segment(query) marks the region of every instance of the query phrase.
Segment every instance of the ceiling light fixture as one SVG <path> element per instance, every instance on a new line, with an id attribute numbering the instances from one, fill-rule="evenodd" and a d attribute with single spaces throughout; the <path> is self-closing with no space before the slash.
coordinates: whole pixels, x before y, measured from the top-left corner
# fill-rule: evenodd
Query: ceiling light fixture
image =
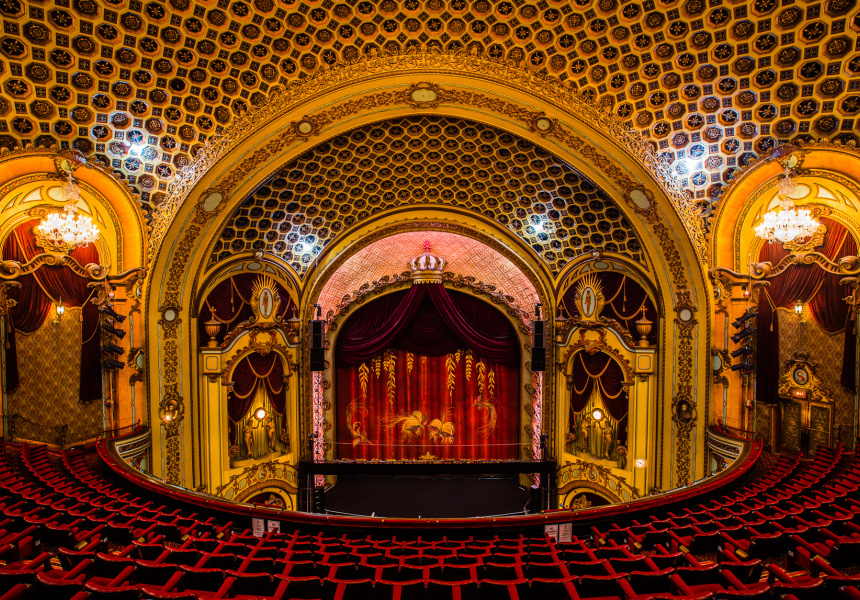
<path id="1" fill-rule="evenodd" d="M 814 219 L 808 209 L 799 209 L 795 207 L 792 197 L 796 190 L 796 183 L 789 168 L 786 166 L 784 177 L 778 181 L 778 196 L 780 203 L 780 207 L 765 214 L 762 223 L 755 228 L 756 236 L 769 243 L 778 242 L 784 244 L 790 242 L 799 242 L 811 237 L 820 225 L 818 221 Z"/>
<path id="2" fill-rule="evenodd" d="M 50 212 L 45 217 L 37 226 L 35 232 L 41 246 L 47 250 L 58 252 L 66 252 L 97 242 L 99 231 L 89 216 L 78 213 L 78 202 L 81 198 L 79 190 L 70 174 L 68 179 L 62 186 L 61 198 L 65 205 L 63 209 Z"/>

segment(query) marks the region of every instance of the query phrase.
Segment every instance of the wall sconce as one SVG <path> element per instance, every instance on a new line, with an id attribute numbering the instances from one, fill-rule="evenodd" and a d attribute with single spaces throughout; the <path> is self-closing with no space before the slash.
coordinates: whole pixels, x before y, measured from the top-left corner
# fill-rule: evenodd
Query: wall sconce
<path id="1" fill-rule="evenodd" d="M 161 419 L 166 423 L 176 420 L 179 415 L 179 406 L 177 400 L 170 399 L 165 401 L 159 412 Z"/>
<path id="2" fill-rule="evenodd" d="M 594 409 L 592 416 L 595 421 L 598 422 L 602 421 L 604 417 L 604 414 L 602 410 L 598 408 L 599 409 Z"/>
<path id="3" fill-rule="evenodd" d="M 799 300 L 797 300 L 794 305 L 794 311 L 798 318 L 798 324 L 805 324 L 805 320 L 803 314 L 804 304 Z"/>
<path id="4" fill-rule="evenodd" d="M 750 294 L 750 292 L 748 288 L 748 286 L 744 285 L 742 287 L 743 296 L 746 298 L 749 298 Z"/>
<path id="5" fill-rule="evenodd" d="M 254 414 L 255 418 L 260 421 L 264 420 L 267 414 L 265 409 L 261 407 L 256 410 Z"/>
<path id="6" fill-rule="evenodd" d="M 55 306 L 56 315 L 53 321 L 53 325 L 58 326 L 63 316 L 65 311 L 65 307 L 61 298 Z"/>

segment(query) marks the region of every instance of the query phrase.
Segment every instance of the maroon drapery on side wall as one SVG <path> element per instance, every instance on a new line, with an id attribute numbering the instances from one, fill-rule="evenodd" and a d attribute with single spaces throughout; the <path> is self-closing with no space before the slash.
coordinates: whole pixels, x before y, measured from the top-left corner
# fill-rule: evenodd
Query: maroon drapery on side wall
<path id="1" fill-rule="evenodd" d="M 582 350 L 574 356 L 572 368 L 573 382 L 570 401 L 572 412 L 580 412 L 585 408 L 593 391 L 593 387 L 599 383 L 601 398 L 608 412 L 613 419 L 620 420 L 627 416 L 629 407 L 627 394 L 623 392 L 624 372 L 620 365 L 609 355 L 600 351 L 592 355 Z"/>
<path id="2" fill-rule="evenodd" d="M 606 302 L 602 312 L 603 316 L 617 320 L 637 341 L 641 337 L 636 330 L 635 321 L 642 318 L 642 309 L 644 306 L 646 316 L 654 325 L 647 338 L 650 344 L 655 344 L 658 338 L 658 315 L 653 303 L 647 293 L 637 281 L 620 273 L 610 272 L 598 272 L 597 276 L 603 290 Z M 578 309 L 575 301 L 576 285 L 572 285 L 564 294 L 562 302 L 565 309 L 570 316 L 578 315 Z"/>
<path id="3" fill-rule="evenodd" d="M 228 413 L 230 429 L 244 417 L 252 405 L 257 385 L 263 385 L 274 412 L 284 415 L 286 400 L 286 391 L 283 381 L 283 358 L 274 351 L 265 356 L 253 353 L 242 359 L 235 368 L 231 377 L 234 385 L 228 396 Z"/>
<path id="4" fill-rule="evenodd" d="M 756 398 L 768 402 L 777 402 L 777 375 L 782 367 L 779 363 L 779 326 L 775 308 L 790 308 L 797 300 L 810 305 L 814 320 L 826 331 L 835 332 L 846 328 L 846 350 L 853 337 L 850 324 L 846 327 L 849 317 L 848 305 L 842 299 L 850 293 L 847 287 L 838 285 L 841 276 L 825 272 L 816 265 L 794 265 L 779 275 L 768 280 L 771 284 L 759 297 L 756 339 Z M 820 220 L 827 227 L 823 247 L 817 250 L 832 260 L 837 261 L 846 256 L 856 255 L 856 243 L 845 228 L 837 222 L 827 219 Z M 783 258 L 792 253 L 780 244 L 763 244 L 759 256 L 759 262 L 769 261 L 774 267 Z M 853 392 L 853 352 L 845 352 L 843 358 L 842 380 L 844 386 L 846 381 L 846 366 L 850 372 L 850 385 L 845 385 Z"/>
<path id="5" fill-rule="evenodd" d="M 210 338 L 205 329 L 206 322 L 212 319 L 212 309 L 215 309 L 216 320 L 222 323 L 219 333 L 216 338 L 220 344 L 229 331 L 237 325 L 249 319 L 253 314 L 250 304 L 252 296 L 252 287 L 255 280 L 262 275 L 256 274 L 242 273 L 231 277 L 217 284 L 207 296 L 201 307 L 198 317 L 198 328 L 200 345 L 204 347 Z M 295 306 L 289 294 L 279 283 L 275 282 L 281 301 L 277 315 L 290 317 Z"/>
<path id="6" fill-rule="evenodd" d="M 344 324 L 335 347 L 338 458 L 416 459 L 428 453 L 440 459 L 494 459 L 517 458 L 520 386 L 520 339 L 510 322 L 494 306 L 463 293 L 447 290 L 440 284 L 414 284 L 409 290 L 388 294 L 358 309 Z"/>
<path id="7" fill-rule="evenodd" d="M 624 370 L 610 355 L 599 351 L 593 355 L 581 350 L 573 357 L 572 373 L 573 379 L 570 400 L 570 412 L 568 420 L 568 428 L 576 421 L 574 415 L 585 409 L 596 385 L 600 391 L 601 399 L 610 417 L 619 422 L 619 443 L 626 443 L 626 422 L 629 411 L 629 395 L 623 390 Z"/>
<path id="8" fill-rule="evenodd" d="M 99 313 L 97 307 L 89 301 L 92 291 L 87 285 L 89 281 L 65 267 L 43 266 L 37 272 L 18 278 L 21 288 L 11 288 L 10 297 L 18 302 L 10 312 L 11 326 L 7 328 L 9 344 L 6 369 L 7 389 L 12 392 L 19 385 L 15 332 L 32 333 L 44 323 L 52 306 L 52 300 L 62 300 L 65 306 L 82 308 L 82 336 L 79 398 L 82 403 L 102 398 L 100 359 Z M 17 227 L 6 240 L 3 247 L 3 259 L 16 261 L 24 264 L 43 252 L 36 244 L 33 228 L 38 224 L 39 220 L 31 220 Z M 99 254 L 94 244 L 71 251 L 70 255 L 81 265 L 99 262 Z"/>

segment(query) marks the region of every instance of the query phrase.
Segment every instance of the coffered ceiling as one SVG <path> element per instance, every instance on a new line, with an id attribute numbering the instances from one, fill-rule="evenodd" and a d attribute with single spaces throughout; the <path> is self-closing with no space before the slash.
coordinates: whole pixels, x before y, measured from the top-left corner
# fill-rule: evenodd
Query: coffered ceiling
<path id="1" fill-rule="evenodd" d="M 800 2 L 793 0 L 587 0 L 527 2 L 523 0 L 396 0 L 371 1 L 230 0 L 147 2 L 136 0 L 0 0 L 3 28 L 0 40 L 0 147 L 57 144 L 103 158 L 138 190 L 147 211 L 163 198 L 172 179 L 206 140 L 240 113 L 262 100 L 271 86 L 307 76 L 326 63 L 344 62 L 370 51 L 400 53 L 414 46 L 475 50 L 496 59 L 518 61 L 554 77 L 572 81 L 580 91 L 610 104 L 614 113 L 644 133 L 672 160 L 674 170 L 707 216 L 711 203 L 734 170 L 783 141 L 821 138 L 856 141 L 860 108 L 860 21 L 855 0 Z"/>
<path id="2" fill-rule="evenodd" d="M 624 254 L 634 260 L 645 263 L 640 241 L 619 207 L 598 188 L 564 162 L 529 141 L 489 126 L 451 117 L 420 116 L 397 119 L 362 127 L 323 143 L 290 162 L 243 203 L 222 230 L 210 258 L 213 264 L 235 253 L 262 251 L 277 255 L 290 264 L 300 276 L 305 274 L 322 249 L 343 231 L 367 223 L 374 215 L 410 202 L 432 207 L 443 205 L 478 214 L 510 229 L 539 255 L 553 274 L 558 275 L 571 258 L 595 249 Z"/>

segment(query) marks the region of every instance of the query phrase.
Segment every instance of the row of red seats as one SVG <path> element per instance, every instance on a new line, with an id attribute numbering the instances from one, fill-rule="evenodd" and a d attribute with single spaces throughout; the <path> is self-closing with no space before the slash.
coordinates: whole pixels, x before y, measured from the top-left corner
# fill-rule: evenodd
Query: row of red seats
<path id="1" fill-rule="evenodd" d="M 851 598 L 853 581 L 821 556 L 824 547 L 809 548 L 809 566 L 801 573 L 791 573 L 757 559 L 748 559 L 725 538 L 756 539 L 769 533 L 744 537 L 744 524 L 763 517 L 758 527 L 779 525 L 787 530 L 795 517 L 805 521 L 802 541 L 814 545 L 809 530 L 833 532 L 834 524 L 855 525 L 845 505 L 857 501 L 857 461 L 836 479 L 831 476 L 844 451 L 820 448 L 811 464 L 801 470 L 799 460 L 782 459 L 766 477 L 766 492 L 758 480 L 740 491 L 713 502 L 675 514 L 651 515 L 601 531 L 595 528 L 589 537 L 562 544 L 541 538 L 431 541 L 314 536 L 270 532 L 263 538 L 227 533 L 229 526 L 182 516 L 182 512 L 141 502 L 97 475 L 77 451 L 61 454 L 62 470 L 43 448 L 21 446 L 20 457 L 28 472 L 19 473 L 0 456 L 0 487 L 11 484 L 10 496 L 38 510 L 6 516 L 13 523 L 32 518 L 30 537 L 49 545 L 63 539 L 51 537 L 49 526 L 65 516 L 79 520 L 54 557 L 49 553 L 14 562 L 0 571 L 0 581 L 12 586 L 2 599 L 31 597 L 76 598 L 281 598 L 614 598 L 630 600 L 661 598 L 809 597 L 826 584 Z M 717 563 L 699 558 L 711 547 L 699 547 L 704 538 L 723 543 Z M 80 514 L 81 496 L 91 489 L 94 512 Z M 843 504 L 822 503 L 818 496 L 836 489 Z M 6 496 L 0 498 L 5 515 Z M 79 501 L 71 508 L 63 501 Z"/>
<path id="2" fill-rule="evenodd" d="M 858 491 L 858 485 L 849 490 L 844 483 L 860 474 L 860 462 L 856 459 L 836 481 L 830 477 L 843 455 L 841 446 L 834 450 L 819 447 L 814 462 L 797 473 L 798 460 L 793 463 L 784 458 L 764 479 L 722 499 L 660 519 L 653 515 L 650 523 L 624 527 L 617 526 L 602 532 L 592 527 L 595 542 L 609 548 L 626 542 L 632 548 L 664 547 L 685 552 L 685 558 L 719 551 L 720 568 L 743 569 L 753 566 L 761 571 L 761 560 L 781 556 L 802 557 L 795 563 L 805 571 L 791 575 L 774 564 L 767 566 L 769 591 L 755 585 L 762 595 L 810 597 L 826 586 L 832 591 L 857 582 L 857 578 L 844 576 L 823 558 L 829 555 L 838 561 L 836 566 L 852 566 L 860 560 L 856 547 L 858 529 L 855 523 L 860 517 L 860 505 L 849 495 Z M 733 581 L 730 589 L 716 575 L 716 568 L 702 569 L 698 585 L 687 582 L 693 591 L 710 591 L 729 598 L 738 587 Z M 811 569 L 813 561 L 831 568 L 825 578 L 816 577 L 817 571 Z M 830 494 L 835 481 L 842 482 L 840 494 Z M 821 537 L 825 542 L 812 542 Z"/>

